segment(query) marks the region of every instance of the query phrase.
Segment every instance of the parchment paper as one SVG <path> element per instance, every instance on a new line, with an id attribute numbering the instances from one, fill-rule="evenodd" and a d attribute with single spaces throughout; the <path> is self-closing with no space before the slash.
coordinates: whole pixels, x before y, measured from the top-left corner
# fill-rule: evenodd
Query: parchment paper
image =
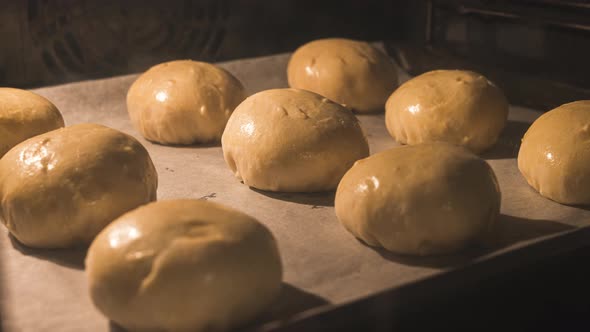
<path id="1" fill-rule="evenodd" d="M 590 213 L 584 209 L 560 205 L 540 196 L 528 186 L 518 171 L 515 158 L 521 137 L 528 126 L 540 113 L 519 107 L 511 107 L 508 126 L 496 147 L 485 155 L 498 177 L 502 192 L 502 214 L 497 238 L 491 240 L 488 247 L 469 250 L 460 255 L 419 259 L 394 255 L 365 246 L 341 227 L 334 214 L 332 194 L 276 194 L 252 190 L 235 179 L 224 163 L 220 146 L 169 147 L 153 144 L 144 140 L 130 124 L 125 105 L 126 92 L 136 75 L 43 88 L 36 91 L 55 103 L 62 112 L 68 125 L 84 122 L 100 123 L 128 133 L 140 140 L 149 151 L 159 173 L 158 199 L 185 198 L 203 198 L 226 204 L 254 216 L 269 227 L 278 241 L 284 264 L 284 290 L 279 300 L 261 320 L 284 318 L 312 307 L 342 303 L 421 278 L 426 278 L 464 264 L 476 262 L 526 244 L 589 224 Z M 4 331 L 107 331 L 115 328 L 94 309 L 88 296 L 83 268 L 84 250 L 38 250 L 26 248 L 10 239 L 5 228 L 0 227 L 1 317 Z M 289 54 L 229 62 L 220 64 L 240 79 L 251 93 L 270 88 L 287 87 L 286 66 Z M 396 145 L 385 130 L 384 115 L 359 115 L 373 153 Z M 402 74 L 402 81 L 408 78 Z"/>

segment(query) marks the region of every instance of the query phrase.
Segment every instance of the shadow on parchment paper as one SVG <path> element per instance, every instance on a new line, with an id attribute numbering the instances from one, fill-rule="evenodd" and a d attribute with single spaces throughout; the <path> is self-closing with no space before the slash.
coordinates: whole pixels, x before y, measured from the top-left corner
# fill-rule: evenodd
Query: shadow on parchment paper
<path id="1" fill-rule="evenodd" d="M 564 205 L 578 209 L 587 210 L 585 211 L 590 211 L 590 205 L 570 205 L 558 203 L 559 204 Z"/>
<path id="2" fill-rule="evenodd" d="M 530 123 L 509 120 L 501 134 L 496 144 L 492 148 L 481 155 L 484 159 L 509 159 L 517 157 L 520 147 L 522 138 L 530 126 Z"/>
<path id="3" fill-rule="evenodd" d="M 277 300 L 269 306 L 270 310 L 244 328 L 238 330 L 242 332 L 252 332 L 264 329 L 265 326 L 276 326 L 293 319 L 296 315 L 311 309 L 330 304 L 327 300 L 323 298 L 305 291 L 286 283 L 283 283 L 281 292 Z"/>
<path id="4" fill-rule="evenodd" d="M 558 233 L 574 229 L 574 226 L 547 220 L 529 219 L 501 214 L 496 225 L 492 231 L 484 237 L 479 245 L 470 248 L 459 254 L 436 256 L 419 257 L 415 256 L 394 254 L 382 248 L 369 247 L 377 252 L 383 257 L 388 260 L 407 265 L 437 268 L 447 268 L 458 267 L 470 263 L 478 258 L 522 241 L 530 240 L 540 237 Z"/>
<path id="5" fill-rule="evenodd" d="M 24 255 L 30 256 L 49 261 L 65 267 L 83 270 L 84 268 L 84 262 L 88 248 L 80 247 L 81 248 L 63 249 L 44 249 L 28 247 L 21 243 L 10 233 L 9 236 L 12 247 Z"/>
<path id="6" fill-rule="evenodd" d="M 309 208 L 334 207 L 335 191 L 329 192 L 303 193 L 295 193 L 273 192 L 265 191 L 250 187 L 251 190 L 258 193 L 271 198 L 311 206 Z"/>
<path id="7" fill-rule="evenodd" d="M 109 321 L 109 331 L 112 332 L 126 332 L 128 331 L 118 325 L 112 321 Z"/>
<path id="8" fill-rule="evenodd" d="M 280 295 L 269 307 L 269 311 L 265 313 L 260 317 L 249 323 L 244 327 L 237 330 L 243 332 L 254 332 L 263 329 L 268 325 L 276 326 L 293 318 L 294 316 L 307 310 L 329 304 L 328 301 L 320 297 L 304 291 L 286 283 L 283 283 Z M 115 323 L 110 321 L 110 332 L 126 332 L 126 330 Z"/>

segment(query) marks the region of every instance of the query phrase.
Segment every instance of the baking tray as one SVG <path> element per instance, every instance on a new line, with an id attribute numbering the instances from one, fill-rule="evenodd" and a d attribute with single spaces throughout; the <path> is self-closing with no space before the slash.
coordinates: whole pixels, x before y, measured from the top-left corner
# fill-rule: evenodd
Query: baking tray
<path id="1" fill-rule="evenodd" d="M 521 138 L 531 122 L 542 113 L 519 107 L 511 107 L 508 124 L 497 145 L 484 155 L 496 173 L 502 192 L 502 205 L 497 236 L 489 239 L 485 246 L 471 249 L 457 255 L 419 258 L 397 255 L 365 246 L 346 231 L 337 221 L 333 207 L 334 193 L 292 194 L 265 192 L 251 189 L 236 180 L 225 164 L 220 145 L 172 147 L 150 143 L 143 139 L 131 125 L 125 108 L 125 95 L 136 74 L 100 80 L 82 82 L 34 90 L 52 100 L 62 112 L 68 125 L 84 122 L 95 122 L 129 133 L 141 141 L 150 153 L 159 173 L 158 199 L 195 198 L 211 200 L 236 208 L 253 216 L 269 227 L 277 239 L 284 264 L 284 288 L 277 302 L 255 322 L 249 325 L 248 330 L 308 330 L 310 322 L 337 312 L 350 314 L 363 303 L 370 309 L 372 299 L 383 297 L 405 299 L 420 295 L 420 290 L 444 287 L 475 277 L 500 272 L 589 243 L 590 212 L 582 208 L 560 205 L 544 198 L 528 186 L 518 171 L 515 158 Z M 106 331 L 118 329 L 94 309 L 89 298 L 83 268 L 85 250 L 43 250 L 27 248 L 14 241 L 2 226 L 0 233 L 0 311 L 3 331 Z M 271 88 L 287 87 L 286 70 L 289 54 L 280 55 L 220 63 L 243 82 L 249 93 Z M 397 145 L 386 131 L 383 114 L 358 116 L 368 137 L 372 154 Z M 401 72 L 401 81 L 409 77 Z"/>

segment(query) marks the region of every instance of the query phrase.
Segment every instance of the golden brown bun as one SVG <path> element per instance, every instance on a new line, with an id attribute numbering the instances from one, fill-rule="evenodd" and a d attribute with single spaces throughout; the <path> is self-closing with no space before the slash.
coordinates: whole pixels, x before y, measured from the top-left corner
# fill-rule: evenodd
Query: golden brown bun
<path id="1" fill-rule="evenodd" d="M 91 245 L 86 261 L 86 268 L 91 298 L 100 311 L 115 322 L 133 331 L 222 331 L 239 326 L 263 312 L 280 291 L 282 275 L 281 259 L 274 238 L 267 228 L 254 219 L 238 211 L 211 202 L 195 200 L 174 200 L 156 202 L 143 206 L 120 217 L 101 232 Z"/>
<path id="2" fill-rule="evenodd" d="M 31 247 L 60 248 L 89 244 L 99 231 L 118 216 L 138 206 L 156 199 L 157 174 L 147 151 L 136 139 L 118 131 L 97 124 L 80 124 L 52 131 L 26 140 L 9 151 L 0 161 L 0 194 L 2 222 L 19 241 Z"/>
<path id="3" fill-rule="evenodd" d="M 264 190 L 292 192 L 303 192 L 326 191 L 335 189 L 342 176 L 356 160 L 369 156 L 369 147 L 364 134 L 354 114 L 340 105 L 312 92 L 295 89 L 273 89 L 258 93 L 248 98 L 237 107 L 229 121 L 222 138 L 222 146 L 225 160 L 232 172 L 248 186 Z"/>
<path id="4" fill-rule="evenodd" d="M 133 124 L 146 139 L 163 144 L 187 144 L 200 143 L 219 140 L 222 134 L 227 121 L 234 109 L 246 97 L 244 88 L 240 82 L 228 72 L 221 68 L 208 63 L 185 60 L 178 60 L 164 63 L 154 66 L 140 76 L 129 89 L 127 97 L 127 108 Z"/>
<path id="5" fill-rule="evenodd" d="M 290 87 L 313 91 L 330 99 L 362 113 L 383 111 L 385 102 L 397 85 L 397 74 L 395 66 L 388 56 L 368 43 L 346 39 L 322 39 L 307 43 L 295 51 L 288 64 L 288 79 Z"/>
<path id="6" fill-rule="evenodd" d="M 495 144 L 506 122 L 508 113 L 508 103 L 501 90 L 483 76 L 475 72 L 459 70 L 435 70 L 416 77 L 401 85 L 389 98 L 386 105 L 386 123 L 388 131 L 395 140 L 401 143 L 410 145 L 438 141 L 464 146 L 473 152 L 479 153 L 489 148 Z"/>
<path id="7" fill-rule="evenodd" d="M 56 107 L 49 101 L 43 97 L 29 91 L 11 88 L 0 88 L 0 158 L 13 147 L 19 143 L 29 138 L 64 126 L 64 121 L 62 116 Z"/>
<path id="8" fill-rule="evenodd" d="M 346 173 L 338 187 L 335 200 L 335 210 L 339 220 L 351 233 L 371 246 L 383 247 L 395 253 L 417 255 L 434 255 L 452 253 L 462 249 L 479 239 L 491 228 L 500 210 L 500 192 L 496 178 L 491 168 L 485 161 L 461 147 L 440 142 L 393 148 L 359 161 Z"/>
<path id="9" fill-rule="evenodd" d="M 524 136 L 518 157 L 518 166 L 520 171 L 529 184 L 543 196 L 563 204 L 590 204 L 590 100 L 583 100 L 562 105 L 544 114 L 533 123 Z"/>

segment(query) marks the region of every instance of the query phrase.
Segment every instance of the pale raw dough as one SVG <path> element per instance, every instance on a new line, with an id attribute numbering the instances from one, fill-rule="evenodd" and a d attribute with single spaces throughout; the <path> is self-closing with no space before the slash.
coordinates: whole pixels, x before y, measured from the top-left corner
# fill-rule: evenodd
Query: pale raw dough
<path id="1" fill-rule="evenodd" d="M 91 298 L 98 309 L 113 321 L 133 331 L 223 331 L 240 326 L 264 311 L 280 292 L 282 276 L 282 264 L 275 240 L 269 230 L 255 219 L 235 210 L 211 202 L 200 200 L 174 200 L 156 202 L 139 208 L 120 217 L 99 234 L 90 247 L 86 261 L 86 270 Z"/>
<path id="2" fill-rule="evenodd" d="M 64 123 L 62 116 L 56 107 L 44 97 L 28 91 L 14 88 L 0 88 L 0 158 L 13 147 L 19 143 L 31 137 L 53 130 L 63 127 Z"/>
<path id="3" fill-rule="evenodd" d="M 154 66 L 140 76 L 129 89 L 127 97 L 127 106 L 130 117 L 134 125 L 146 139 L 163 144 L 185 144 L 202 143 L 219 140 L 222 134 L 227 121 L 236 106 L 246 98 L 245 89 L 240 82 L 226 70 L 208 63 L 186 60 L 179 60 L 164 63 Z"/>
<path id="4" fill-rule="evenodd" d="M 61 248 L 89 244 L 99 231 L 118 216 L 138 206 L 156 199 L 157 174 L 147 151 L 136 139 L 118 131 L 97 124 L 81 124 L 52 131 L 26 140 L 9 151 L 0 161 L 0 210 L 3 222 L 11 233 L 22 243 L 30 247 Z"/>
<path id="5" fill-rule="evenodd" d="M 501 90 L 483 76 L 475 72 L 458 70 L 436 70 L 418 76 L 401 85 L 389 98 L 386 105 L 386 123 L 388 131 L 395 140 L 403 144 L 416 144 L 437 141 L 442 141 L 466 147 L 476 153 L 482 152 L 495 144 L 507 120 L 508 112 L 508 102 Z"/>
<path id="6" fill-rule="evenodd" d="M 417 255 L 433 255 L 453 253 L 481 240 L 492 228 L 500 210 L 500 190 L 495 176 L 491 168 L 485 161 L 463 148 L 445 143 L 438 142 L 393 148 L 359 161 L 344 176 L 337 189 L 335 201 L 335 209 L 338 219 L 351 233 L 371 246 L 383 247 L 395 253 Z"/>
<path id="7" fill-rule="evenodd" d="M 533 123 L 524 136 L 518 157 L 518 166 L 520 171 L 529 184 L 543 196 L 563 204 L 590 204 L 590 100 L 583 100 L 562 105 L 544 114 Z"/>
<path id="8" fill-rule="evenodd" d="M 288 65 L 288 79 L 290 87 L 303 89 L 315 92 L 337 102 L 345 105 L 358 112 L 382 112 L 387 98 L 397 86 L 397 74 L 395 66 L 388 56 L 376 48 L 365 42 L 336 38 L 334 39 L 323 39 L 310 42 L 302 46 L 293 53 Z"/>
<path id="9" fill-rule="evenodd" d="M 356 160 L 367 157 L 369 153 L 368 143 L 357 119 L 351 111 L 313 92 L 295 89 L 275 89 L 261 92 L 250 97 L 237 107 L 229 121 L 222 138 L 222 146 L 225 160 L 233 173 L 247 185 L 261 190 L 292 192 L 307 192 L 326 191 L 335 189 L 342 176 Z"/>

